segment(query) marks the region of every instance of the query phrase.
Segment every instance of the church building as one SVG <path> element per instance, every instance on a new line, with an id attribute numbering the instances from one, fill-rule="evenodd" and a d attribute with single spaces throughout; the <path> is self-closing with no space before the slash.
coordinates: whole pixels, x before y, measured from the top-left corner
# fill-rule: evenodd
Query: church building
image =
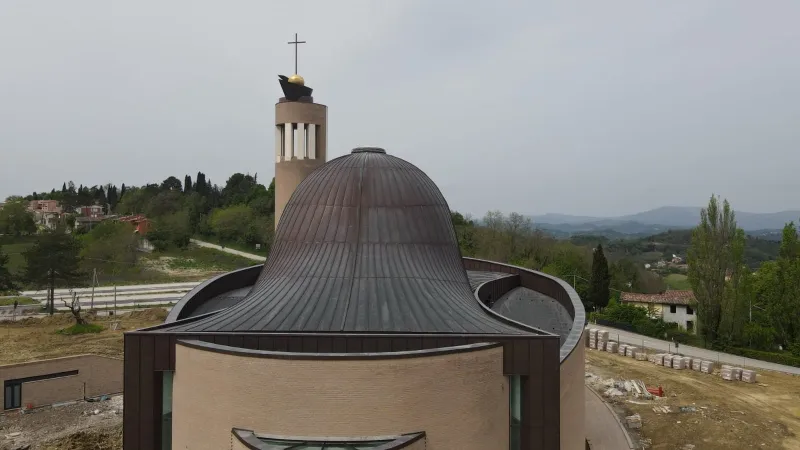
<path id="1" fill-rule="evenodd" d="M 125 333 L 124 390 L 124 450 L 320 449 L 495 450 L 584 450 L 584 310 L 579 297 L 567 283 L 546 274 L 498 262 L 464 258 L 460 253 L 447 202 L 436 185 L 421 169 L 401 158 L 403 149 L 358 148 L 327 161 L 327 106 L 315 103 L 310 86 L 297 74 L 278 78 L 284 95 L 275 106 L 276 237 L 266 263 L 220 275 L 197 286 L 175 305 L 163 325 Z"/>

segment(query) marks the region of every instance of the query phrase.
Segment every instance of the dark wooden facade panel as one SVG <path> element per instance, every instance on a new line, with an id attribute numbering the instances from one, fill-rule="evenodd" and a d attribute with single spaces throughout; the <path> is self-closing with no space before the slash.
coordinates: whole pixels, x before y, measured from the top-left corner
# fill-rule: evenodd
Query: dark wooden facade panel
<path id="1" fill-rule="evenodd" d="M 345 337 L 336 337 L 336 336 L 332 338 L 333 346 L 333 353 L 347 353 L 347 341 Z"/>
<path id="2" fill-rule="evenodd" d="M 242 335 L 231 335 L 228 346 L 229 345 L 233 347 L 238 347 L 240 348 L 244 346 L 244 336 Z"/>
<path id="3" fill-rule="evenodd" d="M 156 374 L 154 365 L 155 347 L 155 336 L 144 335 L 140 337 L 140 350 L 139 379 L 140 389 L 139 402 L 139 416 L 141 419 L 139 425 L 140 445 L 145 448 L 148 447 L 155 448 L 156 430 L 155 431 L 157 417 L 160 418 L 160 404 L 156 405 L 155 400 L 161 395 L 156 392 L 161 390 L 161 386 L 156 386 L 155 383 Z"/>
<path id="4" fill-rule="evenodd" d="M 170 357 L 169 338 L 163 338 L 160 336 L 154 337 L 155 341 L 154 346 L 154 367 L 156 371 L 165 370 L 170 370 L 171 366 L 170 361 Z"/>
<path id="5" fill-rule="evenodd" d="M 272 336 L 258 336 L 258 350 L 271 350 L 275 348 L 274 339 Z"/>
<path id="6" fill-rule="evenodd" d="M 139 433 L 139 425 L 141 421 L 141 413 L 138 402 L 141 392 L 139 384 L 139 366 L 141 354 L 140 347 L 140 335 L 132 334 L 126 334 L 124 337 L 124 377 L 123 381 L 124 387 L 124 397 L 127 401 L 123 409 L 123 419 L 125 432 L 123 436 L 123 445 L 126 450 L 136 450 L 140 449 Z"/>
<path id="7" fill-rule="evenodd" d="M 318 352 L 318 342 L 319 338 L 311 336 L 312 337 L 305 337 L 301 338 L 302 344 L 302 352 L 314 353 Z"/>
<path id="8" fill-rule="evenodd" d="M 363 352 L 363 344 L 364 338 L 360 337 L 346 337 L 346 349 L 347 353 L 359 353 Z"/>
<path id="9" fill-rule="evenodd" d="M 243 342 L 243 347 L 248 349 L 257 350 L 259 349 L 259 338 L 256 336 L 249 335 L 244 337 Z"/>
<path id="10" fill-rule="evenodd" d="M 558 449 L 560 445 L 560 365 L 548 364 L 547 362 L 555 360 L 558 361 L 560 352 L 559 341 L 551 342 L 546 340 L 543 344 L 542 361 L 539 366 L 542 367 L 542 386 L 558 386 L 558 389 L 544 389 L 541 405 L 553 405 L 553 407 L 544 408 L 543 425 L 545 429 L 551 431 L 544 435 L 544 449 Z"/>

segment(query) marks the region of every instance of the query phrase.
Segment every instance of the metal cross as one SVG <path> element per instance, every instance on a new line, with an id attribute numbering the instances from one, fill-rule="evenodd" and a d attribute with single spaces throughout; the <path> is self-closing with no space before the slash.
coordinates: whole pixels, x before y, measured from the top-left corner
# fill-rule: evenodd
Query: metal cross
<path id="1" fill-rule="evenodd" d="M 303 44 L 307 42 L 305 41 L 298 41 L 298 36 L 296 32 L 295 35 L 295 40 L 292 42 L 288 42 L 288 44 L 293 44 L 295 47 L 295 69 L 294 73 L 296 74 L 298 73 L 297 68 L 298 43 L 299 44 Z"/>

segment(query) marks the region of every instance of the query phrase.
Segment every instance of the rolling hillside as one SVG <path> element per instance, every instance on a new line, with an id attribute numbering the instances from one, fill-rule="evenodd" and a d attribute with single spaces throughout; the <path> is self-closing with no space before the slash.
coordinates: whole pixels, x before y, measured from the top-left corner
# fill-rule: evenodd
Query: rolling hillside
<path id="1" fill-rule="evenodd" d="M 661 233 L 671 229 L 687 229 L 696 226 L 700 218 L 701 207 L 676 207 L 669 206 L 629 215 L 614 217 L 605 217 L 575 216 L 560 214 L 548 214 L 530 217 L 538 228 L 560 235 L 593 234 L 614 237 L 618 235 L 627 235 L 633 237 L 641 237 Z M 736 218 L 739 226 L 754 235 L 767 237 L 783 227 L 787 222 L 800 220 L 800 210 L 791 210 L 772 213 L 755 213 L 736 211 Z"/>

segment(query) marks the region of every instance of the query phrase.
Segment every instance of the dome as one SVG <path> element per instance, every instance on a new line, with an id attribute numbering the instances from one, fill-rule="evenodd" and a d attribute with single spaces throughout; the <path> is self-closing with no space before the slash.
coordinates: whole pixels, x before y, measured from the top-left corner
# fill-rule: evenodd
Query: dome
<path id="1" fill-rule="evenodd" d="M 293 74 L 288 78 L 288 82 L 295 84 L 297 84 L 303 86 L 304 84 L 304 78 L 301 76 L 297 74 Z"/>
<path id="2" fill-rule="evenodd" d="M 329 162 L 314 171 L 298 186 L 285 207 L 269 257 L 250 293 L 236 305 L 211 316 L 176 328 L 183 331 L 365 332 L 523 334 L 528 332 L 493 315 L 478 302 L 471 288 L 462 261 L 448 206 L 441 192 L 429 177 L 417 167 L 378 148 L 364 147 Z"/>

